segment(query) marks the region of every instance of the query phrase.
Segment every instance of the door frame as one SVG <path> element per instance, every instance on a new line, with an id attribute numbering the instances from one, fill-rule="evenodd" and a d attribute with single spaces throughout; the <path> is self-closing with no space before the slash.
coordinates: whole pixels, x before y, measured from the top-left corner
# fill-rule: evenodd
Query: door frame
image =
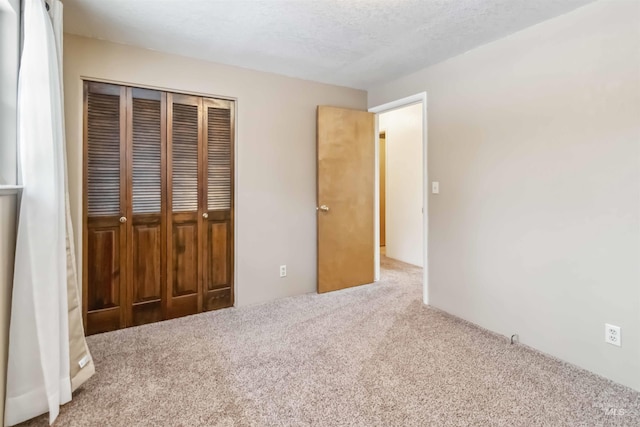
<path id="1" fill-rule="evenodd" d="M 422 202 L 423 210 L 423 303 L 428 306 L 429 302 L 429 283 L 428 242 L 429 220 L 428 209 L 429 187 L 428 182 L 429 178 L 428 173 L 428 143 L 427 120 L 427 92 L 420 92 L 420 93 L 399 99 L 373 107 L 369 108 L 368 111 L 376 114 L 375 127 L 375 159 L 376 165 L 378 165 L 380 156 L 379 149 L 379 115 L 383 113 L 420 103 L 422 106 L 422 143 L 423 187 L 422 192 L 423 200 Z M 380 216 L 379 212 L 380 206 L 380 199 L 379 195 L 380 185 L 380 179 L 379 166 L 375 167 L 374 212 L 374 239 L 375 245 L 374 262 L 375 270 L 374 277 L 376 281 L 380 281 Z"/>

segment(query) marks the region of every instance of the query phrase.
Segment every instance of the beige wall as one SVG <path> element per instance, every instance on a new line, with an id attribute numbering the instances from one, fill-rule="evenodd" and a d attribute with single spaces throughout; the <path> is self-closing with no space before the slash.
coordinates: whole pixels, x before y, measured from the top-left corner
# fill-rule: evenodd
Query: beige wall
<path id="1" fill-rule="evenodd" d="M 236 305 L 245 305 L 259 303 L 287 296 L 311 292 L 316 289 L 316 163 L 315 122 L 316 106 L 320 104 L 366 109 L 366 92 L 321 84 L 228 66 L 65 34 L 64 53 L 65 81 L 65 112 L 67 136 L 71 209 L 76 232 L 76 247 L 80 255 L 81 245 L 82 125 L 82 78 L 102 79 L 161 88 L 237 98 L 237 167 L 236 242 L 237 248 Z M 288 265 L 288 277 L 279 278 L 280 264 Z"/>
<path id="2" fill-rule="evenodd" d="M 422 103 L 380 114 L 378 121 L 379 130 L 386 132 L 386 256 L 392 258 L 415 265 L 423 266 L 423 220 L 422 210 L 423 178 L 423 168 Z"/>
<path id="3" fill-rule="evenodd" d="M 428 97 L 429 179 L 440 181 L 441 192 L 429 198 L 429 277 L 431 304 L 503 335 L 518 333 L 523 343 L 624 384 L 640 390 L 640 30 L 640 3 L 633 0 L 595 3 L 395 81 L 369 90 L 369 107 L 427 90 Z M 604 322 L 622 326 L 622 348 L 604 342 Z"/>

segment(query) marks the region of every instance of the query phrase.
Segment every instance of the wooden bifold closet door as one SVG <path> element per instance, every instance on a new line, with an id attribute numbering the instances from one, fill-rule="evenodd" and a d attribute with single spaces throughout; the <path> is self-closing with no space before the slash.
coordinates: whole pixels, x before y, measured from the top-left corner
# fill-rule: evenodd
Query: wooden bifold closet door
<path id="1" fill-rule="evenodd" d="M 233 305 L 233 168 L 234 102 L 102 83 L 84 82 L 84 141 L 83 302 L 87 334 L 91 334 L 168 319 Z"/>

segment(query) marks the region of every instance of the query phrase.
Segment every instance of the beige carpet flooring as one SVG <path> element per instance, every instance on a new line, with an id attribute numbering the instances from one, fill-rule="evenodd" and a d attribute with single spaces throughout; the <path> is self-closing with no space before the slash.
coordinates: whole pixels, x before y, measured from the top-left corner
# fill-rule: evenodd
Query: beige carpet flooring
<path id="1" fill-rule="evenodd" d="M 640 426 L 640 393 L 518 345 L 510 346 L 508 340 L 421 304 L 421 269 L 384 258 L 380 283 L 327 294 L 298 296 L 259 306 L 225 310 L 89 337 L 89 344 L 95 358 L 97 373 L 75 396 L 73 401 L 63 408 L 56 426 L 611 426 Z M 47 425 L 46 417 L 40 417 L 26 425 Z"/>

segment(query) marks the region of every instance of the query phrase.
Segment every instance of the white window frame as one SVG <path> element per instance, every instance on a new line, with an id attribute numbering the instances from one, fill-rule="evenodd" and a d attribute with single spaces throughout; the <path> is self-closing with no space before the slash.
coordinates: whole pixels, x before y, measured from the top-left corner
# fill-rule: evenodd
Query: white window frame
<path id="1" fill-rule="evenodd" d="M 0 0 L 0 195 L 8 193 L 15 193 L 21 188 L 18 184 L 17 131 L 17 96 L 20 38 L 20 0 Z"/>

